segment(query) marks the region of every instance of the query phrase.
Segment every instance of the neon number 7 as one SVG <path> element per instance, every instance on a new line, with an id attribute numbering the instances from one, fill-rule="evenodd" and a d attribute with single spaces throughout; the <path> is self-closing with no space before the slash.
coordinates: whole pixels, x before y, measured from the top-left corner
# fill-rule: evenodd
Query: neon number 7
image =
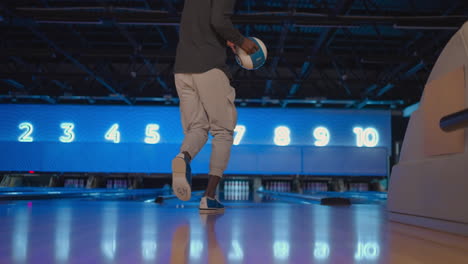
<path id="1" fill-rule="evenodd" d="M 237 125 L 234 130 L 235 134 L 234 138 L 233 145 L 239 145 L 246 131 L 246 127 L 243 125 Z"/>

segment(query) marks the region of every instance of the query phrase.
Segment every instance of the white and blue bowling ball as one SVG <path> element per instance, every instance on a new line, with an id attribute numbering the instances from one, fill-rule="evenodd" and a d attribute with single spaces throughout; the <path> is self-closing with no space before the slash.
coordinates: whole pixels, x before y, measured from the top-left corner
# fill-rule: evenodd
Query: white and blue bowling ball
<path id="1" fill-rule="evenodd" d="M 236 49 L 236 60 L 239 65 L 243 68 L 249 70 L 255 70 L 261 67 L 265 62 L 267 58 L 267 49 L 265 45 L 262 41 L 257 38 L 253 37 L 249 37 L 249 40 L 250 39 L 256 43 L 259 48 L 255 53 L 248 55 L 244 50 L 237 46 Z"/>

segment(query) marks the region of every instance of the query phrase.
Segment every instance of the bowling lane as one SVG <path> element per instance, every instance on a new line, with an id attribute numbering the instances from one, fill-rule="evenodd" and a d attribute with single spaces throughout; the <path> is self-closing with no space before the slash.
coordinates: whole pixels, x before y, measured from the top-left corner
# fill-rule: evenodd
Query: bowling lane
<path id="1" fill-rule="evenodd" d="M 316 263 L 468 263 L 468 238 L 461 237 L 386 221 L 385 205 L 377 204 L 361 204 L 344 207 L 321 206 L 312 202 L 271 197 L 263 194 L 257 197 L 252 192 L 248 201 L 225 201 L 228 210 L 222 215 L 210 216 L 198 214 L 197 206 L 198 192 L 190 202 L 182 203 L 175 199 L 167 199 L 161 204 L 154 203 L 154 199 L 118 199 L 114 200 L 85 198 L 61 200 L 0 201 L 0 263 Z"/>

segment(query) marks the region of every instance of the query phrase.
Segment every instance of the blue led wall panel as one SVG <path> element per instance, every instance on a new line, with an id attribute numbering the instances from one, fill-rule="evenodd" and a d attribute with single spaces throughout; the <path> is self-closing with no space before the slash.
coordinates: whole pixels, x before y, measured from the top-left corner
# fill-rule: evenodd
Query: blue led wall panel
<path id="1" fill-rule="evenodd" d="M 109 106 L 51 105 L 15 105 L 5 104 L 0 106 L 0 148 L 1 152 L 0 171 L 29 171 L 100 172 L 141 172 L 164 173 L 170 172 L 170 161 L 178 152 L 179 145 L 183 138 L 179 109 L 175 107 Z M 226 173 L 259 174 L 290 174 L 351 175 L 385 175 L 387 168 L 387 157 L 391 147 L 390 112 L 384 111 L 306 109 L 238 108 L 239 118 L 235 133 L 231 162 Z M 197 173 L 207 173 L 211 146 L 209 143 L 200 153 L 193 162 L 193 170 Z"/>

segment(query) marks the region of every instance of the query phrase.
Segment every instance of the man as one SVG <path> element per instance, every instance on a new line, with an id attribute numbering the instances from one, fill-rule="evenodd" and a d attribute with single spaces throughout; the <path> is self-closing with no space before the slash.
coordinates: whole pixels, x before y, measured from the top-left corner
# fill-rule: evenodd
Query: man
<path id="1" fill-rule="evenodd" d="M 234 44 L 251 54 L 258 50 L 258 46 L 251 40 L 243 36 L 234 27 L 230 19 L 236 0 L 185 0 L 180 27 L 180 33 L 175 65 L 175 83 L 180 100 L 181 119 L 185 136 L 181 148 L 181 152 L 172 160 L 172 172 L 173 190 L 179 199 L 186 201 L 191 198 L 191 175 L 190 162 L 198 153 L 208 140 L 208 131 L 213 135 L 208 186 L 200 202 L 199 212 L 203 213 L 224 211 L 224 207 L 215 197 L 216 188 L 228 164 L 233 140 L 233 135 L 237 120 L 237 114 L 234 103 L 235 91 L 230 85 L 230 75 L 226 62 L 226 44 L 234 50 Z"/>

